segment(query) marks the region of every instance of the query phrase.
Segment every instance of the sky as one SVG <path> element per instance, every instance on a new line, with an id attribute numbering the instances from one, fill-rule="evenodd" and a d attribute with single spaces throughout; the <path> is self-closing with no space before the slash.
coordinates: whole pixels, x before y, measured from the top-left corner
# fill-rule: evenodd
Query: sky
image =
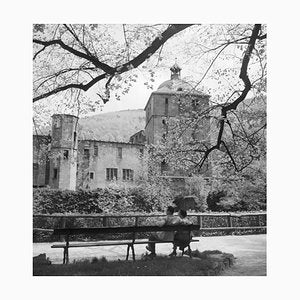
<path id="1" fill-rule="evenodd" d="M 130 90 L 128 94 L 122 96 L 120 102 L 113 97 L 111 97 L 110 101 L 102 106 L 102 110 L 98 110 L 93 113 L 87 114 L 90 115 L 122 110 L 135 109 L 144 109 L 149 98 L 152 92 L 156 90 L 161 83 L 165 81 L 170 79 L 171 73 L 168 68 L 164 68 L 164 69 L 157 71 L 154 78 L 153 90 L 148 88 L 144 84 L 147 78 L 140 77 Z M 92 89 L 91 91 L 86 94 L 90 97 L 98 97 Z M 184 77 L 184 69 L 182 73 Z"/>

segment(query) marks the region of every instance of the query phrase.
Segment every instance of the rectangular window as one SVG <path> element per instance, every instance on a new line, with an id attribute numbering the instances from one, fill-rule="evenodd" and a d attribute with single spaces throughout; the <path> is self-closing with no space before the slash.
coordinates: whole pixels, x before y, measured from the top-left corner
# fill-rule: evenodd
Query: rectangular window
<path id="1" fill-rule="evenodd" d="M 106 171 L 106 180 L 110 181 L 113 180 L 117 180 L 118 178 L 118 174 L 117 176 L 118 170 L 117 168 L 107 168 Z"/>
<path id="2" fill-rule="evenodd" d="M 98 146 L 94 146 L 94 156 L 98 156 Z"/>
<path id="3" fill-rule="evenodd" d="M 63 150 L 63 159 L 66 159 L 66 161 L 69 157 L 69 151 L 67 150 Z"/>
<path id="4" fill-rule="evenodd" d="M 163 173 L 167 171 L 167 164 L 165 160 L 164 159 L 161 163 L 161 173 Z"/>
<path id="5" fill-rule="evenodd" d="M 180 113 L 184 112 L 185 105 L 184 104 L 185 102 L 180 99 L 181 98 L 176 97 L 176 113 L 180 114 Z"/>
<path id="6" fill-rule="evenodd" d="M 84 149 L 84 157 L 85 159 L 89 159 L 90 154 L 90 150 L 88 149 Z"/>
<path id="7" fill-rule="evenodd" d="M 76 143 L 77 135 L 75 131 L 73 137 L 74 137 L 73 144 L 75 145 L 73 145 L 75 149 L 76 145 Z"/>
<path id="8" fill-rule="evenodd" d="M 94 173 L 95 172 L 89 172 L 89 177 L 92 181 L 93 180 L 95 176 Z"/>
<path id="9" fill-rule="evenodd" d="M 168 98 L 165 98 L 165 115 L 168 116 Z"/>
<path id="10" fill-rule="evenodd" d="M 199 105 L 199 99 L 193 99 L 192 101 L 192 105 L 195 110 Z"/>
<path id="11" fill-rule="evenodd" d="M 133 181 L 133 170 L 129 169 L 123 169 L 123 180 L 126 181 Z"/>
<path id="12" fill-rule="evenodd" d="M 122 149 L 123 148 L 119 147 L 117 149 L 118 152 L 116 153 L 118 153 L 117 156 L 117 157 L 121 159 L 122 157 Z"/>
<path id="13" fill-rule="evenodd" d="M 58 170 L 59 169 L 55 168 L 53 170 L 53 179 L 57 179 L 58 175 Z"/>

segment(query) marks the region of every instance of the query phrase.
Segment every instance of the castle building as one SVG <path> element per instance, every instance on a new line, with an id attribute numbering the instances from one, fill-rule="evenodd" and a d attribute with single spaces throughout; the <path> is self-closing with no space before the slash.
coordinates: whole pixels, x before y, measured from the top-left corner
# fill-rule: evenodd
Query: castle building
<path id="1" fill-rule="evenodd" d="M 160 85 L 150 96 L 145 108 L 146 116 L 145 130 L 140 131 L 131 136 L 128 142 L 118 142 L 78 139 L 78 118 L 72 115 L 58 114 L 52 116 L 52 129 L 51 136 L 34 135 L 33 140 L 33 187 L 49 186 L 53 188 L 74 190 L 80 188 L 88 188 L 93 189 L 105 187 L 114 180 L 129 183 L 134 183 L 143 165 L 143 157 L 146 145 L 156 145 L 164 138 L 168 131 L 166 119 L 176 117 L 185 109 L 202 109 L 208 106 L 209 96 L 193 90 L 191 86 L 180 78 L 181 68 L 175 63 L 171 68 L 171 78 Z M 162 161 L 161 166 L 164 176 L 171 176 L 174 180 L 179 179 L 181 184 L 176 184 L 179 186 L 183 185 L 186 174 L 177 174 L 173 171 Z M 197 138 L 206 138 L 209 128 L 209 121 L 195 130 L 187 133 Z M 188 106 L 182 107 L 182 103 L 187 97 L 190 101 Z"/>
<path id="2" fill-rule="evenodd" d="M 52 116 L 52 133 L 51 137 L 45 136 L 34 136 L 33 142 L 34 144 L 34 160 L 33 187 L 39 187 L 50 186 L 50 188 L 75 190 L 79 188 L 90 189 L 102 188 L 113 181 L 133 182 L 140 169 L 145 145 L 140 143 L 136 143 L 130 142 L 126 143 L 95 140 L 78 140 L 77 136 L 78 118 L 72 115 L 61 114 Z M 47 151 L 39 150 L 43 149 Z"/>

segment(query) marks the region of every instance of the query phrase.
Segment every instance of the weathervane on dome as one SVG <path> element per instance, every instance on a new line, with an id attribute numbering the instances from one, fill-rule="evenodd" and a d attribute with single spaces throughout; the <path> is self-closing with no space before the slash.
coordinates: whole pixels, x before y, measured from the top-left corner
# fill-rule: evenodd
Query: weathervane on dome
<path id="1" fill-rule="evenodd" d="M 182 70 L 177 63 L 177 58 L 175 58 L 175 62 L 173 66 L 170 68 L 171 72 L 171 80 L 174 79 L 180 79 L 180 71 Z"/>

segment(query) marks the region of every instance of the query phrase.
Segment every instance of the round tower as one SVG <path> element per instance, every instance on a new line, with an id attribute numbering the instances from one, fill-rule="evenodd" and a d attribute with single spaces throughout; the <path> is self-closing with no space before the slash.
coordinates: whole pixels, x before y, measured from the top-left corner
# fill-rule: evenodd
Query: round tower
<path id="1" fill-rule="evenodd" d="M 77 139 L 78 117 L 72 115 L 64 114 L 56 114 L 52 116 L 52 128 L 51 151 L 50 176 L 50 186 L 53 188 L 75 190 L 76 188 L 77 155 L 78 140 Z"/>

